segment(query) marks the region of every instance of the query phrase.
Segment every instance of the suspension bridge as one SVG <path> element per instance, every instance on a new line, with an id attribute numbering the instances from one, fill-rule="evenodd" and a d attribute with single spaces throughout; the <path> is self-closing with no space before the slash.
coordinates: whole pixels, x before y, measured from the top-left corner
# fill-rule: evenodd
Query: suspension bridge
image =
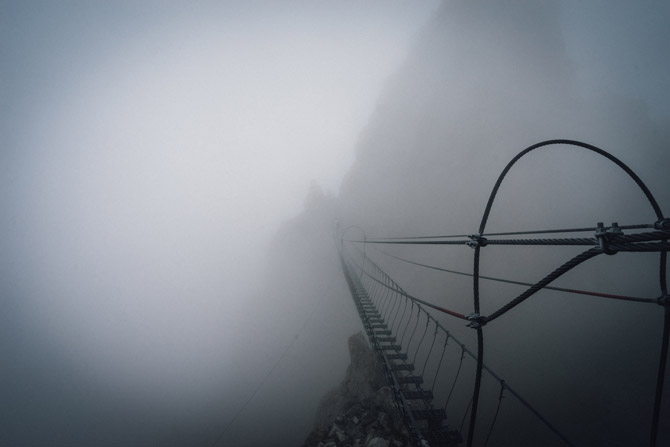
<path id="1" fill-rule="evenodd" d="M 338 247 L 342 269 L 369 340 L 386 372 L 388 381 L 394 391 L 395 399 L 417 446 L 453 446 L 465 441 L 467 446 L 488 444 L 495 427 L 504 397 L 511 396 L 534 418 L 547 428 L 558 441 L 569 446 L 574 445 L 564 432 L 544 415 L 537 403 L 530 403 L 512 384 L 484 362 L 484 335 L 488 326 L 501 324 L 510 310 L 521 305 L 542 289 L 614 300 L 620 300 L 655 306 L 659 309 L 659 324 L 663 326 L 662 336 L 658 343 L 659 352 L 653 406 L 650 410 L 649 446 L 655 447 L 657 443 L 670 331 L 670 299 L 667 288 L 667 252 L 670 248 L 670 220 L 664 216 L 655 198 L 645 184 L 626 164 L 607 152 L 592 145 L 572 140 L 549 140 L 528 147 L 511 160 L 499 176 L 488 199 L 478 230 L 471 234 L 426 235 L 389 238 L 368 238 L 360 227 L 354 225 L 338 230 Z M 570 228 L 507 232 L 485 232 L 490 212 L 498 191 L 510 169 L 525 155 L 540 148 L 556 148 L 566 145 L 593 152 L 618 166 L 634 181 L 646 198 L 656 217 L 656 222 L 628 225 L 604 225 L 600 223 L 593 227 Z M 603 254 L 612 255 L 620 252 L 639 253 L 655 252 L 659 254 L 658 280 L 660 292 L 656 297 L 629 296 L 570 288 L 550 286 L 553 281 L 588 260 Z M 538 246 L 580 246 L 586 249 L 562 264 L 535 283 L 480 275 L 480 259 L 484 248 L 497 245 Z M 470 313 L 450 308 L 449 303 L 435 303 L 407 292 L 381 268 L 366 246 L 375 246 L 377 256 L 386 256 L 409 265 L 472 278 L 472 308 Z M 468 246 L 473 249 L 473 271 L 465 272 L 448 269 L 394 255 L 377 247 L 399 245 L 421 245 Z M 480 307 L 480 280 L 509 283 L 527 287 L 524 291 L 490 314 L 482 315 Z M 475 362 L 471 392 L 460 425 L 447 424 L 447 415 L 453 405 L 452 396 L 463 380 L 462 367 L 466 358 Z M 482 389 L 482 377 L 485 373 L 499 384 L 495 414 L 482 424 L 479 412 Z M 476 332 L 476 346 L 470 349 L 448 329 L 445 318 L 460 320 Z M 349 238 L 353 228 L 364 236 L 358 239 Z M 445 375 L 445 366 L 448 362 L 456 369 Z M 574 237 L 575 233 L 592 233 L 592 237 Z M 444 359 L 451 356 L 457 360 L 449 362 Z M 561 236 L 547 238 L 548 234 Z"/>

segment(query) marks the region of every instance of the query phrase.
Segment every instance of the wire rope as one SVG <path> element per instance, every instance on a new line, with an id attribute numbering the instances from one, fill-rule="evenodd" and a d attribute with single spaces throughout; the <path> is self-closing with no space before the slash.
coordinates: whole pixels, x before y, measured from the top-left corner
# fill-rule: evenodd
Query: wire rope
<path id="1" fill-rule="evenodd" d="M 494 428 L 499 412 L 504 394 L 505 385 L 504 381 L 501 381 L 501 387 L 500 391 L 497 405 L 495 413 L 490 427 L 485 441 L 484 446 L 485 447 L 488 445 L 489 440 Z"/>
<path id="2" fill-rule="evenodd" d="M 544 289 L 576 294 L 621 300 L 649 303 L 656 303 L 657 299 L 636 297 L 624 295 L 620 295 L 588 291 L 577 289 L 549 286 L 545 286 Z M 379 251 L 388 256 L 403 262 L 439 271 L 465 276 L 472 277 L 474 274 L 452 270 L 413 261 L 389 253 L 382 249 L 376 248 Z M 525 282 L 488 276 L 480 275 L 479 278 L 487 280 L 511 284 L 527 286 L 531 286 L 534 284 Z"/>
<path id="3" fill-rule="evenodd" d="M 461 349 L 462 349 L 458 368 L 451 387 L 447 398 L 444 407 L 445 413 L 450 400 L 459 376 L 463 363 L 463 361 L 465 357 L 465 346 L 461 344 Z"/>
<path id="4" fill-rule="evenodd" d="M 507 386 L 507 390 L 540 421 L 552 432 L 569 446 L 573 445 L 562 432 L 561 432 L 552 424 L 536 409 L 512 388 Z M 383 283 L 368 272 L 367 271 L 365 276 L 385 286 L 401 293 L 406 294 L 399 285 L 378 266 L 372 259 L 368 258 L 369 263 L 385 281 L 389 281 L 390 285 Z M 421 307 L 421 302 L 417 301 L 420 310 L 426 314 L 426 327 L 422 336 L 415 350 L 412 363 L 416 363 L 416 357 L 424 339 L 431 321 L 444 332 L 449 333 L 431 314 Z M 455 337 L 452 334 L 451 338 L 462 347 L 462 355 L 466 354 L 477 362 L 477 356 Z M 501 381 L 502 379 L 492 370 L 482 362 L 482 369 L 488 373 L 496 380 Z M 350 270 L 346 266 L 342 253 L 340 252 L 342 266 L 349 283 L 351 281 L 347 272 Z M 355 265 L 357 263 L 350 257 L 349 262 Z M 460 373 L 461 360 L 458 373 Z M 451 390 L 453 393 L 453 384 Z"/>
<path id="5" fill-rule="evenodd" d="M 596 230 L 596 227 L 582 227 L 578 228 L 553 229 L 545 230 L 534 230 L 503 232 L 493 232 L 480 235 L 484 237 L 497 236 L 522 235 L 544 234 L 561 233 L 586 232 L 592 232 Z M 466 238 L 470 236 L 470 234 L 453 234 L 449 235 L 419 236 L 373 238 L 376 240 L 403 240 L 426 239 Z M 618 227 L 623 230 L 654 228 L 654 224 L 635 224 L 631 225 L 622 225 Z M 353 242 L 362 242 L 360 241 L 350 241 Z M 606 229 L 612 227 L 605 227 Z"/>

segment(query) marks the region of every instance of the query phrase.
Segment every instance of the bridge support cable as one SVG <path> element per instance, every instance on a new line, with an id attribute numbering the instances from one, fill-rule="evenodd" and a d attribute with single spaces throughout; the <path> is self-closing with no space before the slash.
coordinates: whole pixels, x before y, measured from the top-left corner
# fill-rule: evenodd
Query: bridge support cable
<path id="1" fill-rule="evenodd" d="M 482 234 L 483 237 L 500 236 L 523 235 L 547 234 L 585 232 L 594 232 L 597 227 L 582 227 L 578 228 L 553 229 L 537 230 L 532 230 L 508 232 L 495 232 Z M 435 239 L 467 238 L 471 235 L 468 234 L 454 234 L 450 235 L 420 236 L 393 237 L 383 238 L 376 238 L 376 240 L 383 241 L 406 240 Z M 636 224 L 632 225 L 622 225 L 618 227 L 623 230 L 634 229 L 644 229 L 655 228 L 655 224 Z"/>
<path id="2" fill-rule="evenodd" d="M 432 407 L 432 394 L 421 388 L 422 379 L 418 376 L 412 375 L 413 365 L 405 361 L 407 356 L 401 352 L 401 347 L 395 344 L 396 340 L 378 313 L 372 297 L 368 293 L 362 281 L 354 272 L 354 264 L 347 262 L 340 252 L 341 265 L 351 293 L 371 344 L 378 356 L 386 372 L 389 383 L 392 387 L 397 402 L 403 414 L 413 440 L 417 446 L 449 447 L 457 445 L 460 440 L 459 433 L 448 430 L 444 422 L 446 415 L 443 409 Z"/>
<path id="3" fill-rule="evenodd" d="M 545 286 L 544 289 L 568 293 L 613 299 L 618 300 L 639 302 L 651 304 L 657 304 L 658 298 L 645 298 L 605 293 L 569 288 L 550 286 Z M 471 277 L 474 274 L 447 269 L 410 260 L 392 254 L 384 250 L 377 248 L 377 251 L 397 260 L 410 264 L 426 268 L 453 274 Z M 479 275 L 480 280 L 481 279 L 510 284 L 526 286 L 533 286 L 532 283 L 494 277 Z"/>
<path id="4" fill-rule="evenodd" d="M 670 249 L 670 219 L 664 216 L 656 200 L 644 182 L 623 162 L 609 153 L 595 146 L 574 140 L 557 139 L 537 143 L 520 152 L 507 164 L 497 179 L 487 202 L 477 233 L 440 236 L 412 236 L 401 238 L 378 238 L 370 240 L 366 238 L 354 242 L 362 242 L 364 247 L 369 244 L 450 245 L 467 245 L 474 248 L 473 273 L 473 313 L 464 317 L 472 322 L 468 325 L 477 331 L 478 353 L 476 357 L 477 365 L 470 423 L 467 445 L 472 445 L 476 422 L 483 361 L 483 327 L 499 317 L 531 296 L 565 273 L 585 261 L 600 254 L 612 255 L 621 252 L 659 252 L 659 277 L 661 296 L 655 301 L 663 307 L 663 331 L 649 445 L 653 447 L 656 443 L 670 338 L 670 298 L 667 291 L 667 253 Z M 658 221 L 652 224 L 619 226 L 616 222 L 606 228 L 601 222 L 594 228 L 576 228 L 496 233 L 485 233 L 486 225 L 499 188 L 510 170 L 522 157 L 535 150 L 550 146 L 571 146 L 590 151 L 605 158 L 623 170 L 639 188 L 649 203 Z M 538 282 L 532 285 L 524 292 L 495 312 L 487 316 L 481 315 L 479 298 L 479 261 L 481 248 L 492 245 L 549 246 L 591 246 L 592 248 L 576 256 L 562 265 Z M 595 230 L 595 238 L 515 239 L 490 239 L 490 236 L 502 236 L 581 232 Z M 575 291 L 552 287 L 551 289 L 632 301 L 648 302 L 652 300 Z M 654 229 L 651 231 L 623 235 L 623 229 Z M 439 310 L 438 306 L 422 303 Z M 505 282 L 518 283 L 513 281 L 501 280 Z M 446 239 L 467 238 L 459 240 Z"/>
<path id="5" fill-rule="evenodd" d="M 512 246 L 590 246 L 599 245 L 601 239 L 597 237 L 591 238 L 584 237 L 576 238 L 556 238 L 502 239 L 492 239 L 476 233 L 467 236 L 471 239 L 447 240 L 395 240 L 387 239 L 353 240 L 348 241 L 365 244 L 408 245 L 465 245 L 473 247 L 478 245 L 483 247 L 489 245 Z M 615 247 L 620 251 L 653 251 L 670 250 L 670 245 L 666 242 L 670 237 L 670 230 L 662 230 L 636 233 L 632 234 L 618 234 L 610 233 L 608 239 L 611 245 Z M 617 230 L 622 231 L 620 226 L 608 227 L 596 227 L 596 235 L 598 230 L 605 231 Z M 645 245 L 644 242 L 652 242 Z"/>
<path id="6" fill-rule="evenodd" d="M 509 162 L 498 177 L 487 202 L 478 231 L 479 235 L 484 234 L 489 215 L 498 191 L 507 174 L 517 161 L 529 153 L 538 149 L 551 146 L 573 146 L 593 152 L 607 159 L 615 164 L 620 168 L 632 179 L 642 192 L 651 206 L 658 220 L 653 226 L 658 232 L 646 233 L 624 237 L 619 229 L 604 230 L 603 225 L 599 223 L 596 234 L 601 252 L 611 255 L 619 251 L 660 251 L 660 271 L 659 275 L 661 292 L 659 302 L 664 308 L 664 326 L 659 363 L 659 372 L 656 386 L 655 401 L 652 419 L 650 438 L 650 446 L 655 447 L 657 438 L 658 425 L 668 348 L 668 339 L 670 335 L 670 311 L 667 296 L 666 265 L 668 247 L 667 241 L 670 228 L 670 220 L 665 218 L 655 198 L 646 185 L 634 171 L 619 159 L 606 151 L 593 145 L 573 140 L 558 139 L 544 141 L 530 146 L 519 153 Z M 596 255 L 586 257 L 594 248 L 574 258 L 560 268 L 568 266 L 572 263 L 579 263 Z M 559 273 L 560 267 L 545 279 L 545 280 L 557 273 L 556 278 L 564 273 Z M 649 243 L 645 241 L 661 239 L 660 243 Z M 523 301 L 522 294 L 513 301 Z M 476 271 L 474 281 L 479 282 Z M 505 312 L 500 308 L 498 316 Z M 613 247 L 619 243 L 622 247 Z M 478 305 L 475 297 L 475 308 Z M 474 262 L 478 263 L 477 255 Z M 581 260 L 580 256 L 587 258 Z M 531 292 L 532 287 L 526 291 Z"/>
<path id="7" fill-rule="evenodd" d="M 668 293 L 666 270 L 667 272 L 667 251 L 661 252 L 659 280 L 661 291 L 661 295 L 658 300 L 658 304 L 664 306 L 664 317 L 662 341 L 657 378 L 651 429 L 650 446 L 654 447 L 657 441 L 658 427 L 662 402 L 665 374 L 668 356 L 670 332 L 670 296 Z"/>
<path id="8" fill-rule="evenodd" d="M 491 435 L 495 426 L 496 421 L 499 413 L 503 397 L 504 397 L 505 383 L 504 381 L 501 381 L 501 386 L 497 405 L 495 413 L 490 427 L 485 441 L 484 446 L 485 447 L 487 446 Z"/>
<path id="9" fill-rule="evenodd" d="M 478 357 L 444 327 L 427 309 L 431 307 L 429 303 L 406 292 L 367 254 L 365 270 L 357 261 L 362 250 L 350 243 L 348 253 L 340 252 L 342 267 L 351 289 L 353 298 L 371 343 L 388 369 L 391 383 L 398 387 L 400 406 L 404 408 L 404 413 L 413 415 L 417 436 L 433 446 L 447 445 L 444 437 L 445 429 L 448 434 L 447 438 L 451 443 L 460 433 L 448 430 L 446 423 L 447 406 L 454 392 L 466 355 L 477 362 Z M 540 423 L 545 426 L 568 445 L 573 445 L 565 436 L 514 390 L 506 385 L 506 390 L 534 415 Z M 399 300 L 404 301 L 410 310 L 414 305 L 418 311 L 405 312 L 405 316 L 392 327 L 385 323 L 401 312 Z M 396 301 L 395 310 L 388 312 L 385 319 L 376 310 L 378 305 L 383 305 L 385 301 Z M 445 370 L 443 363 L 456 369 L 453 382 L 439 372 Z M 498 382 L 503 380 L 481 361 L 481 370 Z M 394 336 L 398 330 L 411 333 L 405 346 L 403 335 L 398 339 Z M 459 348 L 453 352 L 456 362 L 444 361 L 450 357 L 449 346 Z M 444 338 L 442 349 L 434 349 L 438 338 Z M 471 404 L 463 414 L 464 420 L 471 412 Z M 423 378 L 427 374 L 434 379 L 427 384 Z M 439 426 L 442 434 L 438 437 L 435 431 Z M 462 319 L 466 319 L 464 315 L 451 311 Z M 447 344 L 450 339 L 454 344 Z M 393 293 L 385 293 L 384 289 Z M 362 271 L 362 277 L 357 275 Z"/>

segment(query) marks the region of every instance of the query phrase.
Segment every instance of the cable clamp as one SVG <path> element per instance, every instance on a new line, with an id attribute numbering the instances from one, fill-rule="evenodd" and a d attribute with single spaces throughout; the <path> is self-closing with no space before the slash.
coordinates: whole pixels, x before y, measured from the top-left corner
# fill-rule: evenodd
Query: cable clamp
<path id="1" fill-rule="evenodd" d="M 613 255 L 617 253 L 617 251 L 609 247 L 609 244 L 616 236 L 624 234 L 616 222 L 612 223 L 611 227 L 604 227 L 603 222 L 598 222 L 597 227 L 595 231 L 595 236 L 598 242 L 600 248 L 604 253 L 609 255 Z"/>
<path id="2" fill-rule="evenodd" d="M 486 318 L 477 313 L 472 313 L 465 316 L 466 320 L 470 321 L 470 323 L 466 326 L 475 329 L 482 327 L 486 324 Z"/>
<path id="3" fill-rule="evenodd" d="M 468 245 L 472 248 L 481 247 L 485 247 L 488 243 L 487 239 L 480 234 L 482 233 L 474 233 L 476 234 L 471 234 L 467 236 L 472 240 L 465 243 Z"/>
<path id="4" fill-rule="evenodd" d="M 663 218 L 654 223 L 654 229 L 662 231 L 670 231 L 670 218 Z"/>

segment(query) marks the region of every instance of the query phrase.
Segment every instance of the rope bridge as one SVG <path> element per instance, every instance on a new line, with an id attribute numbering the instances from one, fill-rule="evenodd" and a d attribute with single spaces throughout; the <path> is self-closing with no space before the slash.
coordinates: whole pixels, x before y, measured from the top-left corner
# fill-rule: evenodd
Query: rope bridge
<path id="1" fill-rule="evenodd" d="M 511 160 L 499 176 L 487 203 L 478 231 L 472 234 L 459 234 L 368 239 L 361 228 L 353 225 L 340 232 L 339 252 L 342 268 L 353 298 L 373 349 L 377 352 L 416 445 L 425 446 L 451 446 L 460 443 L 466 418 L 469 414 L 466 442 L 468 447 L 472 446 L 475 433 L 484 437 L 483 446 L 487 445 L 494 429 L 503 397 L 507 394 L 514 398 L 566 445 L 574 445 L 567 437 L 504 380 L 484 363 L 484 330 L 487 325 L 504 321 L 504 315 L 542 289 L 609 299 L 660 305 L 663 315 L 663 329 L 649 443 L 656 447 L 670 332 L 670 297 L 667 290 L 667 252 L 670 248 L 670 219 L 665 218 L 657 202 L 645 184 L 629 167 L 612 155 L 592 145 L 572 140 L 550 140 L 530 146 Z M 508 172 L 519 159 L 533 150 L 556 145 L 568 145 L 594 152 L 614 163 L 626 173 L 642 191 L 657 217 L 656 222 L 646 224 L 605 226 L 601 223 L 594 227 L 582 228 L 548 229 L 499 233 L 485 233 L 486 224 L 498 190 Z M 406 263 L 447 273 L 473 277 L 473 311 L 467 314 L 435 304 L 408 293 L 371 258 L 365 246 L 384 244 L 439 245 L 467 245 L 474 250 L 473 273 L 451 270 L 399 257 L 378 248 L 378 253 Z M 619 252 L 658 252 L 660 296 L 655 298 L 610 294 L 584 290 L 549 286 L 553 281 L 588 260 L 603 254 L 613 255 Z M 494 245 L 549 246 L 582 246 L 586 249 L 535 283 L 479 275 L 480 256 L 483 248 Z M 527 286 L 526 290 L 489 315 L 480 314 L 479 285 L 481 279 Z M 462 368 L 465 360 L 474 362 L 474 381 L 472 394 L 458 429 L 452 428 L 446 423 L 452 397 L 459 381 L 463 381 Z M 499 385 L 498 400 L 493 417 L 483 427 L 478 418 L 483 373 L 490 375 Z M 464 321 L 477 332 L 476 352 L 471 351 L 436 318 L 439 313 Z M 345 234 L 354 227 L 363 232 L 363 239 L 345 241 Z M 592 232 L 594 237 L 570 237 L 577 232 Z M 443 364 L 459 364 L 448 375 Z M 445 356 L 456 356 L 457 362 L 445 362 Z M 547 234 L 561 234 L 555 238 L 536 237 Z M 520 236 L 536 236 L 532 238 L 517 238 Z"/>

